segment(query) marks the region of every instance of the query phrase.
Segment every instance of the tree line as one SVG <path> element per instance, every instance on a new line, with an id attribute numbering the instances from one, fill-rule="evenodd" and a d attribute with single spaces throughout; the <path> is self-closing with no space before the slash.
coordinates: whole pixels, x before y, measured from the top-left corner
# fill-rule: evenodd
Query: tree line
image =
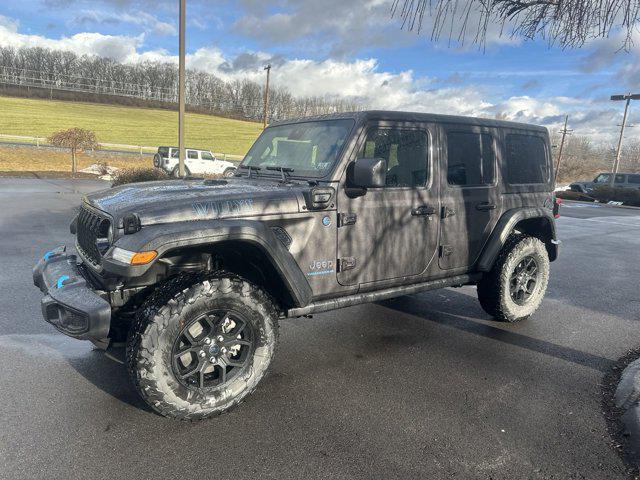
<path id="1" fill-rule="evenodd" d="M 134 64 L 123 64 L 112 59 L 95 56 L 80 56 L 72 52 L 53 50 L 38 47 L 24 48 L 0 47 L 0 83 L 90 93 L 121 96 L 172 103 L 177 103 L 178 68 L 174 64 L 156 61 L 146 61 Z M 186 70 L 186 101 L 188 105 L 213 113 L 260 120 L 263 115 L 264 86 L 249 80 L 226 81 L 212 74 L 194 70 Z M 339 98 L 314 96 L 296 97 L 285 88 L 271 86 L 268 116 L 271 120 L 329 113 L 359 110 L 365 108 L 361 103 Z"/>
<path id="2" fill-rule="evenodd" d="M 616 152 L 615 146 L 611 145 L 594 143 L 588 137 L 579 135 L 566 136 L 561 163 L 558 173 L 558 184 L 564 184 L 579 180 L 592 180 L 597 173 L 611 171 Z M 625 139 L 622 150 L 619 171 L 633 173 L 640 172 L 640 141 L 633 139 Z M 551 140 L 553 146 L 560 146 L 561 138 L 560 134 L 553 134 Z M 558 148 L 553 148 L 554 166 L 557 162 Z"/>

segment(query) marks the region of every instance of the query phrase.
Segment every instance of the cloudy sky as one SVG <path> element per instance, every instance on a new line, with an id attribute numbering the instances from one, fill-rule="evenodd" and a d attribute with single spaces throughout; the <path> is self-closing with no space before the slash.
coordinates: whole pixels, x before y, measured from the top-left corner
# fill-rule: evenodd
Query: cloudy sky
<path id="1" fill-rule="evenodd" d="M 188 0 L 188 67 L 205 70 L 225 78 L 248 78 L 263 81 L 262 65 L 273 63 L 273 81 L 297 95 L 340 95 L 358 98 L 371 107 L 469 115 L 494 116 L 499 113 L 511 119 L 546 125 L 557 131 L 565 113 L 570 115 L 570 126 L 579 134 L 589 135 L 600 141 L 611 142 L 622 116 L 622 104 L 609 101 L 609 95 L 640 89 L 640 39 L 627 51 L 620 51 L 620 38 L 597 40 L 576 51 L 550 47 L 545 41 L 519 41 L 492 31 L 484 49 L 473 45 L 449 45 L 447 41 L 430 42 L 428 36 L 400 30 L 399 20 L 390 19 L 390 0 Z M 123 62 L 136 62 L 148 59 L 176 61 L 177 45 L 177 0 L 23 0 L 0 3 L 0 45 L 37 46 L 111 57 Z M 640 101 L 630 116 L 631 122 L 640 124 Z M 640 127 L 629 130 L 628 138 L 640 138 Z"/>

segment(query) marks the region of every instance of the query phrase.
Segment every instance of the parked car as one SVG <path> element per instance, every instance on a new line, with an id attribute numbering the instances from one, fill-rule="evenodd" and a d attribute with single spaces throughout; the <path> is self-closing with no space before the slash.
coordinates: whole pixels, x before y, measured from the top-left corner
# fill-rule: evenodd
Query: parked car
<path id="1" fill-rule="evenodd" d="M 595 188 L 599 186 L 609 186 L 612 173 L 599 173 L 592 182 L 575 182 L 570 184 L 570 190 L 577 192 L 588 194 L 592 193 Z M 614 188 L 625 188 L 640 189 L 640 174 L 628 173 L 619 173 L 615 175 Z"/>
<path id="2" fill-rule="evenodd" d="M 229 177 L 233 176 L 237 168 L 235 164 L 227 161 L 217 159 L 211 151 L 194 149 L 186 149 L 185 164 L 186 175 L 197 174 L 221 175 L 225 177 Z M 179 152 L 178 147 L 161 146 L 154 156 L 153 163 L 155 167 L 163 169 L 168 173 L 176 177 L 179 176 L 178 166 L 179 160 Z"/>
<path id="3" fill-rule="evenodd" d="M 34 283 L 43 291 L 42 310 L 45 320 L 67 335 L 108 348 L 111 342 L 127 341 L 126 365 L 133 384 L 144 401 L 162 415 L 191 421 L 226 412 L 253 391 L 266 374 L 275 353 L 279 321 L 440 288 L 475 285 L 481 307 L 497 321 L 518 322 L 531 316 L 541 304 L 550 275 L 549 262 L 557 258 L 559 249 L 554 218 L 556 211 L 549 134 L 543 127 L 487 119 L 395 112 L 370 111 L 286 121 L 270 125 L 254 143 L 233 178 L 212 180 L 190 179 L 123 186 L 87 195 L 71 224 L 78 256 L 70 255 L 63 245 L 46 253 L 33 270 Z"/>

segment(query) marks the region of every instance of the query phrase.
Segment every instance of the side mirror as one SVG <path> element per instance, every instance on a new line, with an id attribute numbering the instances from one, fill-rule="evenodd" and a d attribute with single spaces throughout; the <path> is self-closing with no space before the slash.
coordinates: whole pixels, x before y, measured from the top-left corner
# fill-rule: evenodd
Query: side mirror
<path id="1" fill-rule="evenodd" d="M 380 158 L 360 158 L 355 161 L 353 165 L 353 182 L 357 187 L 366 188 L 379 188 L 384 187 L 386 183 L 387 165 L 387 160 Z"/>

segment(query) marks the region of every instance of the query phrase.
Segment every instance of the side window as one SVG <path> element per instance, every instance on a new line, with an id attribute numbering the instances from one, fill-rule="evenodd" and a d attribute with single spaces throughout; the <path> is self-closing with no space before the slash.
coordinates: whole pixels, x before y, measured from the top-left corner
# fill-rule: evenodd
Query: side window
<path id="1" fill-rule="evenodd" d="M 625 175 L 621 174 L 616 174 L 615 181 L 615 183 L 620 184 L 625 183 Z"/>
<path id="2" fill-rule="evenodd" d="M 171 158 L 179 158 L 179 150 L 177 149 L 171 149 Z"/>
<path id="3" fill-rule="evenodd" d="M 386 128 L 369 129 L 364 146 L 359 153 L 358 158 L 384 158 L 387 162 L 387 170 L 386 187 L 420 187 L 426 185 L 428 177 L 428 154 L 429 142 L 427 133 L 423 131 Z"/>
<path id="4" fill-rule="evenodd" d="M 188 150 L 187 153 L 187 158 L 190 159 L 198 159 L 198 152 L 193 150 Z"/>
<path id="5" fill-rule="evenodd" d="M 492 135 L 469 132 L 447 132 L 447 177 L 449 185 L 462 186 L 477 186 L 493 184 L 495 175 L 495 155 Z"/>
<path id="6" fill-rule="evenodd" d="M 159 147 L 158 150 L 158 154 L 163 157 L 168 157 L 169 153 L 169 148 L 167 147 Z"/>
<path id="7" fill-rule="evenodd" d="M 209 152 L 202 151 L 201 154 L 201 158 L 204 160 L 208 160 L 213 161 L 214 159 L 213 155 Z"/>
<path id="8" fill-rule="evenodd" d="M 549 179 L 549 169 L 547 163 L 546 151 L 544 142 L 542 138 L 534 135 L 514 134 L 507 134 L 505 143 L 506 151 L 506 175 L 508 184 L 533 184 L 546 183 Z"/>
<path id="9" fill-rule="evenodd" d="M 640 174 L 629 174 L 627 179 L 628 183 L 636 184 L 640 184 Z"/>

